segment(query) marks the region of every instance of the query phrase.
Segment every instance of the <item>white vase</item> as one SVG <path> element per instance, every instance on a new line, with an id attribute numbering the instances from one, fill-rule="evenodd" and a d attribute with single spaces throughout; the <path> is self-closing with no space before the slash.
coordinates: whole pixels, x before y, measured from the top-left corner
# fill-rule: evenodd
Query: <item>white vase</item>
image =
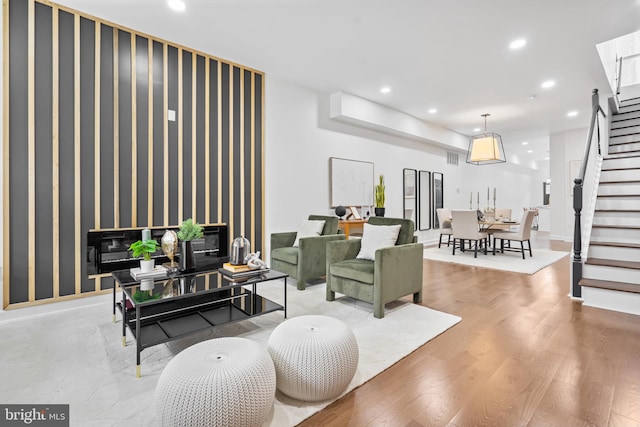
<path id="1" fill-rule="evenodd" d="M 141 272 L 150 272 L 154 270 L 155 262 L 155 260 L 151 259 L 153 260 L 141 260 L 140 262 L 140 266 Z"/>
<path id="2" fill-rule="evenodd" d="M 141 282 L 140 286 L 140 290 L 143 291 L 148 291 L 153 289 L 154 287 L 154 280 L 152 279 L 143 279 Z"/>

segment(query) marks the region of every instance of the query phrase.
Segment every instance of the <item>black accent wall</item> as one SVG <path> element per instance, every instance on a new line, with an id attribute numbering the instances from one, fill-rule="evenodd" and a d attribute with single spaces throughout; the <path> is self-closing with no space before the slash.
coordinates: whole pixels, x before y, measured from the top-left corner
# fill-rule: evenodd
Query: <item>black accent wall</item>
<path id="1" fill-rule="evenodd" d="M 263 73 L 206 54 L 88 16 L 53 3 L 30 0 L 7 0 L 4 5 L 9 24 L 3 31 L 9 47 L 3 54 L 8 68 L 5 102 L 4 179 L 5 188 L 4 305 L 16 307 L 92 294 L 112 287 L 112 280 L 87 274 L 85 262 L 87 231 L 97 229 L 174 226 L 190 217 L 202 224 L 228 223 L 230 240 L 242 234 L 251 240 L 253 249 L 261 251 L 264 240 L 263 201 Z M 175 112 L 175 121 L 168 121 L 169 110 Z"/>

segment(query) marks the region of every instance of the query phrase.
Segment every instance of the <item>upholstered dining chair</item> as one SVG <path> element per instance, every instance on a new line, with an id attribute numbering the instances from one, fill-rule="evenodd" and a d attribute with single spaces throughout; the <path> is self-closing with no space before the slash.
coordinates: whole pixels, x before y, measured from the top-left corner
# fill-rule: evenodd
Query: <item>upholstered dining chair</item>
<path id="1" fill-rule="evenodd" d="M 384 307 L 386 303 L 396 300 L 406 295 L 413 294 L 413 301 L 419 304 L 422 300 L 423 261 L 424 246 L 414 238 L 414 222 L 408 219 L 377 217 L 371 217 L 364 227 L 362 239 L 356 239 L 341 241 L 332 241 L 327 244 L 326 275 L 326 301 L 334 301 L 336 292 L 363 301 L 373 304 L 374 318 L 384 318 Z"/>
<path id="2" fill-rule="evenodd" d="M 436 213 L 438 221 L 440 227 L 440 231 L 438 247 L 439 249 L 441 246 L 443 236 L 447 236 L 447 246 L 449 246 L 451 241 L 452 230 L 451 223 L 451 210 L 444 208 L 436 209 Z"/>
<path id="3" fill-rule="evenodd" d="M 525 259 L 525 251 L 524 242 L 527 242 L 530 257 L 532 257 L 532 252 L 530 238 L 531 231 L 533 220 L 537 213 L 533 210 L 527 210 L 523 212 L 518 231 L 499 231 L 493 233 L 494 244 L 493 245 L 493 254 L 495 255 L 498 238 L 500 241 L 500 251 L 502 254 L 506 250 L 514 251 L 522 253 L 522 258 Z M 505 249 L 504 244 L 505 239 L 509 242 L 514 241 L 520 241 L 520 248 L 512 248 L 509 243 L 509 248 Z"/>
<path id="4" fill-rule="evenodd" d="M 338 234 L 338 218 L 330 216 L 310 215 L 299 231 L 272 233 L 270 250 L 271 268 L 287 274 L 297 280 L 297 290 L 304 290 L 308 280 L 325 276 L 326 272 L 326 242 L 346 239 L 345 234 Z M 315 232 L 308 230 L 316 226 Z"/>
<path id="5" fill-rule="evenodd" d="M 470 248 L 472 247 L 471 243 L 473 242 L 474 254 L 474 258 L 477 258 L 478 249 L 484 248 L 483 252 L 486 256 L 487 250 L 487 232 L 483 232 L 479 231 L 479 228 L 477 212 L 472 210 L 453 210 L 452 213 L 453 247 L 452 254 L 455 255 L 456 247 L 458 247 L 464 252 L 464 243 L 467 239 L 470 243 Z"/>

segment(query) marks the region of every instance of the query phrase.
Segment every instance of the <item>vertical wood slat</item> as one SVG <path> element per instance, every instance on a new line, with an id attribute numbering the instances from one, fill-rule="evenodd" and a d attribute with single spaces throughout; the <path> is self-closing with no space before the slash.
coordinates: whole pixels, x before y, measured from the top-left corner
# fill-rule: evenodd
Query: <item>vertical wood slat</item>
<path id="1" fill-rule="evenodd" d="M 164 206 L 164 226 L 169 226 L 169 176 L 168 172 L 169 168 L 169 151 L 168 118 L 168 47 L 167 43 L 163 43 L 163 145 L 164 179 L 164 183 L 163 181 L 165 199 L 163 204 Z"/>
<path id="2" fill-rule="evenodd" d="M 182 153 L 183 145 L 183 86 L 182 82 L 183 74 L 183 52 L 182 48 L 178 48 L 178 223 L 182 223 L 183 219 L 183 151 Z"/>
<path id="3" fill-rule="evenodd" d="M 95 72 L 94 85 L 94 166 L 94 228 L 98 229 L 101 228 L 101 203 L 100 205 L 101 195 L 100 174 L 101 170 L 100 165 L 100 131 L 101 127 L 100 122 L 101 107 L 100 109 L 101 97 L 100 85 L 101 77 L 100 61 L 101 55 L 101 26 L 100 22 L 95 22 L 94 68 Z M 95 291 L 101 290 L 101 278 L 94 279 Z"/>
<path id="4" fill-rule="evenodd" d="M 210 195 L 210 145 L 210 97 L 210 59 L 205 58 L 206 62 L 205 63 L 205 222 L 209 224 L 211 223 L 211 213 L 210 204 L 211 200 Z M 206 288 L 209 289 L 209 280 L 207 275 Z"/>
<path id="5" fill-rule="evenodd" d="M 153 191 L 154 181 L 153 171 L 154 173 L 153 162 L 154 137 L 153 124 L 153 44 L 153 40 L 149 36 L 148 41 L 148 94 L 148 175 L 148 187 L 147 191 L 148 195 L 147 220 L 146 224 L 148 227 L 153 226 L 153 210 L 154 195 Z"/>
<path id="6" fill-rule="evenodd" d="M 197 157 L 197 83 L 197 54 L 192 52 L 192 93 L 191 97 L 192 103 L 191 113 L 192 121 L 191 125 L 192 127 L 192 133 L 191 174 L 192 200 L 191 217 L 195 223 L 197 220 L 197 183 L 198 179 L 197 174 L 197 165 L 196 161 Z"/>
<path id="7" fill-rule="evenodd" d="M 114 28 L 113 35 L 113 111 L 114 115 L 113 120 L 113 160 L 114 182 L 114 228 L 120 228 L 120 189 L 119 156 L 119 71 L 119 33 L 117 28 Z"/>
<path id="8" fill-rule="evenodd" d="M 100 102 L 100 90 L 101 70 L 100 66 L 101 44 L 101 26 L 100 22 L 96 22 L 95 27 L 95 33 L 94 64 L 95 62 L 94 97 L 95 102 L 94 105 L 94 228 L 101 229 L 100 200 L 100 174 L 101 170 L 100 165 Z"/>
<path id="9" fill-rule="evenodd" d="M 235 236 L 234 223 L 234 204 L 235 200 L 234 195 L 234 134 L 233 120 L 234 120 L 233 110 L 234 106 L 233 101 L 234 92 L 233 65 L 229 65 L 229 125 L 229 139 L 228 143 L 229 149 L 229 186 L 228 190 L 229 194 L 229 210 L 228 214 L 229 222 L 229 235 L 231 239 Z"/>
<path id="10" fill-rule="evenodd" d="M 131 227 L 137 227 L 137 175 L 135 172 L 137 169 L 137 92 L 136 39 L 137 39 L 136 35 L 132 33 L 130 39 L 131 51 L 130 55 L 131 69 L 131 127 L 131 212 Z"/>
<path id="11" fill-rule="evenodd" d="M 58 8 L 54 6 L 52 9 L 52 246 L 53 264 L 52 268 L 53 290 L 53 298 L 60 297 L 60 205 L 59 172 L 59 19 Z"/>
<path id="12" fill-rule="evenodd" d="M 251 73 L 251 241 L 256 242 L 256 73 Z"/>
<path id="13" fill-rule="evenodd" d="M 260 143 L 261 147 L 261 155 L 260 157 L 262 178 L 261 181 L 261 207 L 260 205 L 261 213 L 261 236 L 262 244 L 265 245 L 265 181 L 264 177 L 265 155 L 265 110 L 264 106 L 265 94 L 265 81 L 262 77 L 260 91 L 261 89 L 261 139 Z"/>
<path id="14" fill-rule="evenodd" d="M 9 284 L 10 280 L 10 198 L 9 174 L 10 170 L 9 153 L 9 128 L 10 124 L 9 103 L 9 79 L 10 81 L 9 69 L 9 0 L 6 0 L 3 10 L 3 91 L 3 190 L 3 279 L 3 309 L 9 304 L 10 300 Z"/>
<path id="15" fill-rule="evenodd" d="M 28 128 L 27 140 L 28 162 L 28 185 L 27 187 L 28 207 L 28 301 L 35 301 L 35 253 L 36 237 L 35 204 L 36 200 L 35 189 L 35 0 L 28 0 L 28 66 L 27 74 L 28 88 L 27 100 Z"/>
<path id="16" fill-rule="evenodd" d="M 81 135 L 80 122 L 81 118 L 80 91 L 80 15 L 76 14 L 74 16 L 74 226 L 75 248 L 81 248 Z M 82 281 L 81 272 L 81 251 L 76 251 L 74 260 L 75 280 L 75 294 L 80 294 Z"/>
<path id="17" fill-rule="evenodd" d="M 244 138 L 244 126 L 245 122 L 244 117 L 244 71 L 241 67 L 239 75 L 240 77 L 239 85 L 240 91 L 240 115 L 239 119 L 240 123 L 240 151 L 239 155 L 240 159 L 239 163 L 240 165 L 240 219 L 241 217 L 239 235 L 246 236 L 245 211 L 245 176 L 244 178 L 245 168 L 244 161 L 245 161 Z"/>
<path id="18" fill-rule="evenodd" d="M 217 102 L 217 110 L 218 114 L 217 119 L 217 126 L 218 132 L 217 139 L 218 154 L 217 158 L 218 162 L 217 166 L 218 176 L 217 181 L 220 188 L 222 181 L 222 61 L 217 61 L 217 86 L 218 84 L 217 93 L 218 97 Z M 217 216 L 217 222 L 222 222 L 222 191 L 217 191 L 218 197 L 217 205 L 218 209 Z M 229 236 L 233 236 L 230 233 Z"/>

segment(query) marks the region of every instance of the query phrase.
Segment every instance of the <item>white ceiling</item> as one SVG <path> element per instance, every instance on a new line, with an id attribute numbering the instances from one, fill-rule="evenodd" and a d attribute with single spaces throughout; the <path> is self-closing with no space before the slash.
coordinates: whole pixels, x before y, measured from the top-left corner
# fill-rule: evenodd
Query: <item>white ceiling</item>
<path id="1" fill-rule="evenodd" d="M 483 127 L 481 113 L 491 113 L 487 129 L 502 134 L 508 156 L 517 155 L 523 165 L 547 156 L 549 133 L 587 126 L 590 113 L 590 97 L 593 87 L 608 96 L 610 92 L 595 45 L 622 35 L 640 30 L 640 0 L 283 0 L 185 0 L 186 11 L 172 12 L 163 0 L 60 0 L 59 3 L 121 25 L 263 71 L 269 76 L 288 81 L 328 94 L 343 91 L 387 105 L 427 121 L 437 123 L 466 135 L 472 135 L 474 127 Z M 515 38 L 525 38 L 528 45 L 517 51 L 510 50 L 508 44 Z M 555 88 L 541 89 L 541 83 L 549 78 L 556 81 Z M 391 86 L 390 94 L 380 94 L 380 87 Z M 578 110 L 578 117 L 567 118 L 569 110 Z M 429 108 L 437 108 L 437 114 L 428 114 Z M 524 149 L 534 149 L 529 155 Z"/>

